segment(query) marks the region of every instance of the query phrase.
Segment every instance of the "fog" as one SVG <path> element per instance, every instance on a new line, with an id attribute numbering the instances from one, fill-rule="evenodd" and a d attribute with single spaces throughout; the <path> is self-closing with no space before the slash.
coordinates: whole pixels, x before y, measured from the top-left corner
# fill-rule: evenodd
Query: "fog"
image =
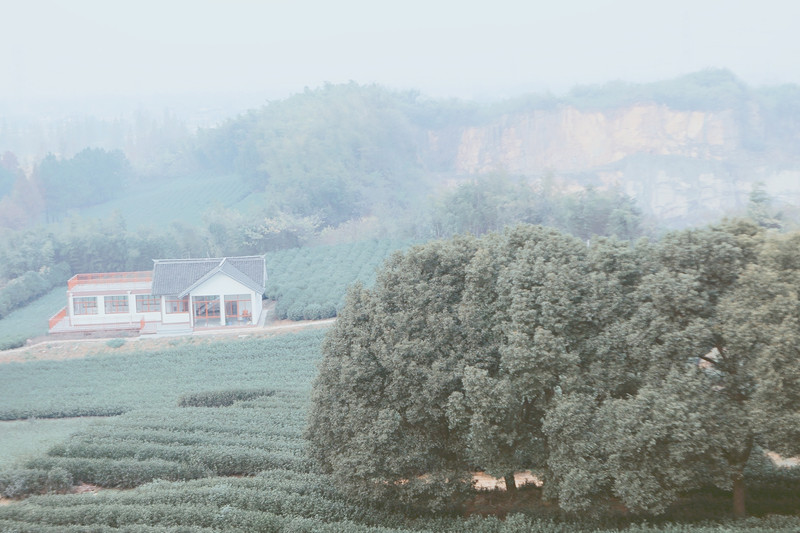
<path id="1" fill-rule="evenodd" d="M 5 4 L 0 39 L 0 60 L 4 68 L 0 99 L 7 106 L 42 100 L 99 101 L 104 97 L 180 102 L 185 94 L 243 98 L 242 105 L 283 97 L 326 82 L 376 83 L 399 89 L 417 88 L 426 96 L 495 99 L 531 91 L 565 92 L 573 85 L 617 80 L 644 82 L 668 78 L 708 67 L 728 68 L 749 84 L 800 83 L 800 39 L 794 26 L 800 15 L 800 3 L 791 1 L 693 1 L 647 2 L 623 0 L 576 0 L 561 2 L 527 2 L 500 0 L 491 2 L 407 0 L 403 2 L 343 1 L 169 1 L 38 0 Z"/>

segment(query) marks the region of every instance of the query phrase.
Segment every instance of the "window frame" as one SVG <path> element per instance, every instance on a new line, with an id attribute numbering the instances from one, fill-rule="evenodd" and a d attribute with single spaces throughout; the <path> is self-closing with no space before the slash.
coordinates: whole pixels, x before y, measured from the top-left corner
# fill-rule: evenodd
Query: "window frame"
<path id="1" fill-rule="evenodd" d="M 150 294 L 136 294 L 136 313 L 161 312 L 161 298 Z"/>
<path id="2" fill-rule="evenodd" d="M 106 295 L 103 297 L 104 301 L 104 310 L 105 314 L 126 314 L 130 312 L 130 304 L 128 295 Z"/>
<path id="3" fill-rule="evenodd" d="M 73 315 L 87 316 L 88 315 L 97 315 L 98 313 L 97 296 L 77 296 L 73 298 Z"/>
<path id="4" fill-rule="evenodd" d="M 188 295 L 182 298 L 170 297 L 165 298 L 165 308 L 164 312 L 167 314 L 181 314 L 189 312 L 189 297 Z"/>

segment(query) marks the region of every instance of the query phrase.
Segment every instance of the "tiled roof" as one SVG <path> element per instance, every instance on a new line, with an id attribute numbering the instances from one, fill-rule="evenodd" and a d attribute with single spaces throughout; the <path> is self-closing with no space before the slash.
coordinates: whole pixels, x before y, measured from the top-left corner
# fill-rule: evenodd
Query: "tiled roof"
<path id="1" fill-rule="evenodd" d="M 166 295 L 173 295 L 184 296 L 193 288 L 218 272 L 222 272 L 237 281 L 257 292 L 264 292 L 266 284 L 266 277 L 265 260 L 263 256 L 246 256 L 240 257 L 193 259 L 166 259 L 154 261 L 152 289 L 152 294 L 157 296 Z"/>

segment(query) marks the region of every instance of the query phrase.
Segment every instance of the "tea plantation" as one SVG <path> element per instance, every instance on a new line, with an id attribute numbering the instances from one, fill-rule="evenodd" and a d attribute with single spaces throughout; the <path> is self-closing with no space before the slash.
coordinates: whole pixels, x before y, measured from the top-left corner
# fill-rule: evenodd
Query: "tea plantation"
<path id="1" fill-rule="evenodd" d="M 351 284 L 358 281 L 368 286 L 374 282 L 376 270 L 393 252 L 407 248 L 412 245 L 412 241 L 384 239 L 342 244 L 288 249 L 266 254 L 269 281 L 265 293 L 267 298 L 277 300 L 275 312 L 279 319 L 308 320 L 334 317 L 343 304 L 347 287 Z"/>
<path id="2" fill-rule="evenodd" d="M 382 511 L 337 494 L 329 477 L 315 473 L 305 454 L 304 427 L 324 330 L 271 337 L 220 341 L 185 340 L 158 350 L 122 353 L 111 351 L 82 359 L 1 364 L 0 369 L 0 419 L 17 420 L 38 417 L 119 414 L 86 422 L 70 438 L 58 438 L 46 452 L 12 463 L 7 461 L 0 470 L 0 492 L 12 497 L 48 492 L 0 506 L 0 532 L 222 532 L 280 531 L 293 532 L 524 532 L 606 531 L 595 527 L 525 515 L 511 515 L 506 519 L 471 517 L 419 517 Z M 800 519 L 773 517 L 724 525 L 688 526 L 670 524 L 630 526 L 632 532 L 799 531 Z M 80 482 L 121 489 L 82 494 L 57 494 Z"/>

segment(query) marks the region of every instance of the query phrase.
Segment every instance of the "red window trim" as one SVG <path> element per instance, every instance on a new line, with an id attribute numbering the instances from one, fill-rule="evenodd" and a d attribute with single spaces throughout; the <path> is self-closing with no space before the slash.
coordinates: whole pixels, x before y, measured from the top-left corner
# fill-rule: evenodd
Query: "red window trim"
<path id="1" fill-rule="evenodd" d="M 172 314 L 189 313 L 189 297 L 187 296 L 181 299 L 171 298 L 167 298 L 165 301 L 165 314 Z M 174 306 L 178 310 L 172 310 Z"/>
<path id="2" fill-rule="evenodd" d="M 105 314 L 124 314 L 129 313 L 129 299 L 127 295 L 106 295 L 104 298 Z"/>
<path id="3" fill-rule="evenodd" d="M 160 312 L 161 308 L 161 298 L 150 294 L 145 294 L 141 295 L 136 295 L 136 313 L 153 312 Z"/>

